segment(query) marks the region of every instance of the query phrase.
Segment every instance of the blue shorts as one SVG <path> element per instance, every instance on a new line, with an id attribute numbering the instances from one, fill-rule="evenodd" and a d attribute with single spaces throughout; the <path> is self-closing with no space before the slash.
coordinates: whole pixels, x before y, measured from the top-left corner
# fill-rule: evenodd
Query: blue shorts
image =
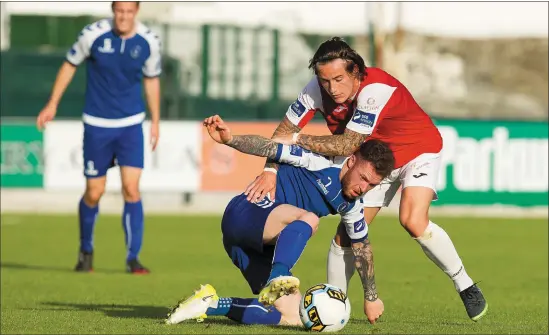
<path id="1" fill-rule="evenodd" d="M 139 124 L 121 128 L 104 128 L 84 124 L 83 150 L 84 166 L 84 176 L 87 178 L 94 178 L 106 175 L 108 169 L 112 167 L 116 164 L 120 166 L 129 166 L 143 169 L 144 163 L 144 138 L 142 124 Z"/>
<path id="2" fill-rule="evenodd" d="M 258 294 L 265 284 L 270 274 L 275 245 L 263 245 L 263 232 L 268 217 L 273 210 L 280 205 L 272 202 L 266 199 L 256 204 L 248 202 L 245 195 L 241 194 L 233 198 L 229 203 L 223 215 L 221 227 L 223 235 L 223 242 L 226 252 L 232 260 L 234 265 L 238 267 L 251 288 L 253 294 Z"/>

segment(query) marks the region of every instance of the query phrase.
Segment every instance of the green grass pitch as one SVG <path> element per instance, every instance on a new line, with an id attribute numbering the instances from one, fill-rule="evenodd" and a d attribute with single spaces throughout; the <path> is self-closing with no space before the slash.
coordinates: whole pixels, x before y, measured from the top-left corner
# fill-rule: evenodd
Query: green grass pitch
<path id="1" fill-rule="evenodd" d="M 188 295 L 201 284 L 211 283 L 221 296 L 252 297 L 249 288 L 223 250 L 218 216 L 147 216 L 141 260 L 154 271 L 149 276 L 132 276 L 124 272 L 125 251 L 120 216 L 100 216 L 95 231 L 95 272 L 90 274 L 73 273 L 72 269 L 77 259 L 78 235 L 76 216 L 32 215 L 2 215 L 1 240 L 1 333 L 72 333 L 149 334 L 225 333 L 305 333 L 303 329 L 240 325 L 221 317 L 206 319 L 204 323 L 189 322 L 173 326 L 164 325 L 162 321 L 168 310 L 178 299 Z M 376 278 L 380 295 L 385 304 L 385 313 L 378 323 L 370 325 L 363 315 L 360 282 L 356 274 L 352 281 L 349 294 L 352 304 L 352 318 L 342 333 L 394 334 L 445 333 L 519 333 L 523 334 L 548 333 L 548 225 L 545 219 L 433 218 L 450 234 L 471 276 L 479 283 L 490 305 L 487 315 L 478 324 L 469 320 L 450 280 L 426 258 L 420 248 L 400 227 L 396 217 L 379 217 L 369 228 L 375 254 Z M 326 254 L 337 222 L 335 217 L 321 220 L 320 230 L 309 243 L 293 272 L 302 280 L 302 289 L 325 281 Z"/>

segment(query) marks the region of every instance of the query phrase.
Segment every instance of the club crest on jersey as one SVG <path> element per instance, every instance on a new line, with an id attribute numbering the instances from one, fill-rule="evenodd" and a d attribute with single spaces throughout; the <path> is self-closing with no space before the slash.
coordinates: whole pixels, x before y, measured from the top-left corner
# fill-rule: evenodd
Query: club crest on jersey
<path id="1" fill-rule="evenodd" d="M 357 109 L 354 114 L 352 118 L 352 119 L 355 123 L 370 127 L 373 127 L 376 118 L 375 114 L 365 112 L 358 109 Z"/>
<path id="2" fill-rule="evenodd" d="M 104 53 L 112 53 L 115 51 L 113 47 L 112 46 L 112 42 L 110 38 L 107 38 L 103 40 L 103 46 L 101 46 L 98 48 L 99 52 Z"/>
<path id="3" fill-rule="evenodd" d="M 298 100 L 296 100 L 291 106 L 292 111 L 299 117 L 301 117 L 306 111 L 306 107 Z"/>
<path id="4" fill-rule="evenodd" d="M 337 208 L 337 212 L 340 213 L 344 212 L 348 207 L 349 203 L 348 202 L 344 202 L 340 204 Z"/>
<path id="5" fill-rule="evenodd" d="M 130 56 L 135 59 L 139 57 L 141 50 L 141 46 L 137 45 L 130 51 Z"/>
<path id="6" fill-rule="evenodd" d="M 303 150 L 300 146 L 296 145 L 291 145 L 290 148 L 290 154 L 293 155 L 291 156 L 302 157 Z"/>

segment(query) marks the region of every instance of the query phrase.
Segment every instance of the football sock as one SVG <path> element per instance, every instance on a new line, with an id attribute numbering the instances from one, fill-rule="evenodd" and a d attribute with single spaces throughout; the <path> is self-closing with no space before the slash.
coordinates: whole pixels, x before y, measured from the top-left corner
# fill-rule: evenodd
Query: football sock
<path id="1" fill-rule="evenodd" d="M 272 269 L 268 281 L 279 276 L 286 276 L 291 275 L 290 271 L 296 263 L 301 255 L 305 247 L 307 242 L 312 235 L 312 229 L 310 225 L 305 222 L 297 219 L 285 227 L 281 232 L 276 243 Z"/>
<path id="2" fill-rule="evenodd" d="M 97 215 L 99 211 L 99 206 L 93 207 L 89 207 L 84 201 L 83 196 L 79 203 L 79 217 L 80 239 L 80 250 L 84 252 L 89 253 L 93 252 L 93 233 Z"/>
<path id="3" fill-rule="evenodd" d="M 206 313 L 209 316 L 227 316 L 228 318 L 240 323 L 245 324 L 276 325 L 281 321 L 281 313 L 272 306 L 268 308 L 265 307 L 254 298 L 220 298 L 217 304 L 217 307 L 209 307 Z"/>
<path id="4" fill-rule="evenodd" d="M 342 247 L 336 244 L 335 240 L 332 240 L 331 246 L 328 254 L 327 265 L 327 282 L 330 284 L 340 288 L 345 292 L 347 292 L 349 284 L 355 270 L 354 259 L 354 255 L 350 247 Z"/>
<path id="5" fill-rule="evenodd" d="M 455 288 L 459 293 L 474 284 L 473 280 L 468 276 L 461 260 L 449 236 L 441 227 L 430 221 L 423 235 L 415 239 L 420 245 L 427 256 L 443 271 L 453 280 Z"/>
<path id="6" fill-rule="evenodd" d="M 122 224 L 124 229 L 126 246 L 128 250 L 127 261 L 133 260 L 137 259 L 142 245 L 144 225 L 144 216 L 142 203 L 140 199 L 138 202 L 131 203 L 129 202 L 125 202 L 123 215 L 122 218 Z"/>

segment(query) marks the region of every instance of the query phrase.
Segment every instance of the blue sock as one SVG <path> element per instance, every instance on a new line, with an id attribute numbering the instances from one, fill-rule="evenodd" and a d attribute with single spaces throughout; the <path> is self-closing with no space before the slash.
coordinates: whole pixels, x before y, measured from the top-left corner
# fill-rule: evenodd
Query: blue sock
<path id="1" fill-rule="evenodd" d="M 206 314 L 209 316 L 226 316 L 230 319 L 243 324 L 275 325 L 279 324 L 281 317 L 281 313 L 273 307 L 266 308 L 254 298 L 220 298 L 217 308 L 208 308 Z"/>
<path id="2" fill-rule="evenodd" d="M 144 216 L 142 203 L 140 199 L 138 202 L 133 203 L 125 202 L 123 215 L 122 218 L 122 224 L 124 229 L 126 241 L 126 246 L 128 250 L 127 261 L 133 260 L 137 259 L 142 245 L 144 225 Z"/>
<path id="3" fill-rule="evenodd" d="M 80 239 L 80 250 L 84 252 L 89 253 L 93 252 L 93 233 L 97 215 L 99 210 L 98 206 L 93 208 L 89 207 L 85 203 L 82 197 L 79 203 L 79 217 Z"/>
<path id="4" fill-rule="evenodd" d="M 300 220 L 296 220 L 285 227 L 279 235 L 275 248 L 275 252 L 273 260 L 273 264 L 268 281 L 279 276 L 285 276 L 292 275 L 290 271 L 298 260 L 302 253 L 309 239 L 312 235 L 312 229 L 310 225 L 305 222 Z"/>

